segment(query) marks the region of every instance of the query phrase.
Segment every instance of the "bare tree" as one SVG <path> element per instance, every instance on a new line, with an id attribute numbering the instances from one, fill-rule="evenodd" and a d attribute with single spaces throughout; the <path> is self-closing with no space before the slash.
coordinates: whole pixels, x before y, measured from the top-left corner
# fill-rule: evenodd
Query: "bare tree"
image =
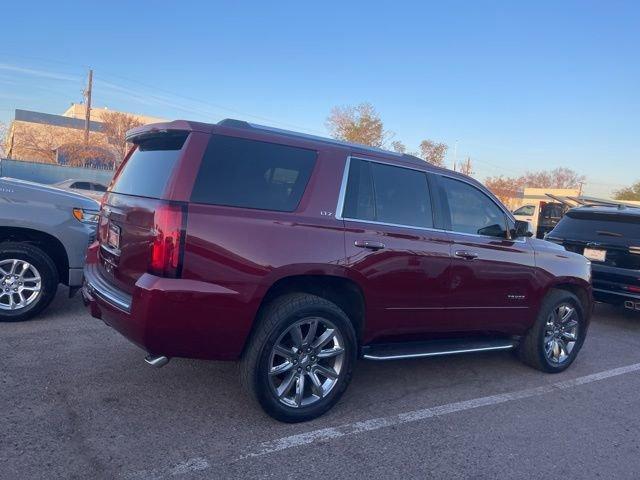
<path id="1" fill-rule="evenodd" d="M 523 188 L 522 177 L 516 178 L 511 178 L 500 175 L 501 176 L 490 177 L 486 178 L 484 182 L 485 186 L 497 197 L 504 203 L 507 204 L 512 199 L 518 196 L 519 192 Z"/>
<path id="2" fill-rule="evenodd" d="M 128 114 L 114 111 L 101 112 L 101 120 L 103 124 L 102 131 L 106 138 L 107 143 L 112 146 L 116 153 L 117 157 L 117 163 L 120 163 L 126 155 L 130 146 L 126 141 L 126 132 L 131 129 L 143 125 L 143 123 L 133 116 Z"/>
<path id="3" fill-rule="evenodd" d="M 624 188 L 614 192 L 614 198 L 618 200 L 636 201 L 640 201 L 640 181 L 638 181 L 629 187 Z"/>
<path id="4" fill-rule="evenodd" d="M 69 145 L 82 144 L 83 140 L 82 130 L 64 128 L 43 124 L 24 124 L 16 122 L 14 125 L 11 153 L 13 158 L 38 162 L 51 163 L 55 162 L 56 150 L 62 145 Z"/>
<path id="5" fill-rule="evenodd" d="M 333 137 L 340 140 L 363 144 L 375 147 L 382 147 L 389 135 L 389 132 L 385 131 L 383 123 L 378 114 L 370 103 L 362 103 L 356 106 L 350 106 L 334 107 L 326 121 L 326 125 Z"/>
<path id="6" fill-rule="evenodd" d="M 526 172 L 521 178 L 523 182 L 527 187 L 540 188 L 579 188 L 580 184 L 585 181 L 585 177 L 579 174 L 573 170 L 565 167 L 560 167 L 555 169 L 547 171 L 530 172 Z"/>
<path id="7" fill-rule="evenodd" d="M 460 172 L 466 175 L 471 176 L 474 174 L 471 159 L 470 157 L 467 157 L 467 160 L 460 165 Z"/>
<path id="8" fill-rule="evenodd" d="M 83 166 L 89 159 L 104 158 L 105 154 L 116 156 L 106 150 L 107 146 L 104 142 L 104 136 L 96 132 L 90 132 L 88 145 L 84 143 L 83 131 L 79 129 L 68 128 L 45 124 L 31 124 L 20 122 L 15 122 L 13 127 L 11 144 L 9 145 L 11 157 L 22 160 L 46 163 L 54 163 L 58 153 L 63 154 L 66 163 L 73 166 Z"/>
<path id="9" fill-rule="evenodd" d="M 6 146 L 8 142 L 8 136 L 9 132 L 7 127 L 5 123 L 1 122 L 0 123 L 0 157 L 4 157 L 6 153 Z"/>
<path id="10" fill-rule="evenodd" d="M 484 183 L 498 198 L 505 203 L 510 199 L 515 198 L 524 187 L 536 188 L 546 188 L 551 189 L 556 188 L 577 189 L 586 178 L 573 170 L 565 167 L 560 167 L 553 170 L 547 171 L 528 172 L 518 177 L 508 177 L 504 176 L 488 177 Z"/>
<path id="11" fill-rule="evenodd" d="M 400 153 L 406 153 L 407 148 L 406 147 L 401 141 L 397 140 L 391 143 L 391 147 L 393 151 Z"/>
<path id="12" fill-rule="evenodd" d="M 441 167 L 445 167 L 444 161 L 446 153 L 448 149 L 447 145 L 443 143 L 436 143 L 431 140 L 425 139 L 420 144 L 420 157 L 426 161 L 436 166 Z"/>

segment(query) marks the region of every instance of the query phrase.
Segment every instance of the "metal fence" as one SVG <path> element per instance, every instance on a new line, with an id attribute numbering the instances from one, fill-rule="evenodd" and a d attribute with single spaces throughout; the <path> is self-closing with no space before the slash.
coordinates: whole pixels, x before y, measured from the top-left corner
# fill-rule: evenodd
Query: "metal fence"
<path id="1" fill-rule="evenodd" d="M 49 163 L 34 162 L 8 159 L 0 159 L 0 176 L 5 177 L 9 177 L 41 183 L 47 184 L 51 184 L 70 179 L 74 179 L 97 182 L 107 184 L 111 181 L 114 171 L 115 170 L 102 167 L 73 167 Z"/>

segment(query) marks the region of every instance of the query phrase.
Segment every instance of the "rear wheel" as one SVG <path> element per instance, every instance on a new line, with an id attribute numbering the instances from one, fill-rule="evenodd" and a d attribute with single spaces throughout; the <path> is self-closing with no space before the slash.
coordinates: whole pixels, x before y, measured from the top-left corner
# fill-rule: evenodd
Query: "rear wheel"
<path id="1" fill-rule="evenodd" d="M 334 304 L 322 298 L 306 294 L 290 294 L 275 300 L 263 313 L 241 362 L 241 379 L 245 388 L 270 416 L 285 422 L 298 422 L 313 419 L 323 414 L 337 402 L 349 383 L 356 354 L 355 332 L 351 323 L 342 310 Z"/>
<path id="2" fill-rule="evenodd" d="M 58 271 L 49 256 L 36 246 L 30 244 L 13 242 L 0 243 L 0 321 L 18 321 L 30 319 L 47 307 L 54 297 L 58 287 Z"/>
<path id="3" fill-rule="evenodd" d="M 583 307 L 578 298 L 570 292 L 562 290 L 553 290 L 547 296 L 542 303 L 536 322 L 523 339 L 518 348 L 518 355 L 523 362 L 539 370 L 551 373 L 561 372 L 570 366 L 575 359 L 585 340 L 587 327 Z"/>

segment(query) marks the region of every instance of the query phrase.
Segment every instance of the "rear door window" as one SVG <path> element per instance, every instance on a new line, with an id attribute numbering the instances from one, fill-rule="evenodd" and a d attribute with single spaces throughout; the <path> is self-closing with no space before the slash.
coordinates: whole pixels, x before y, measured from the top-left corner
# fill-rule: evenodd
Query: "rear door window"
<path id="1" fill-rule="evenodd" d="M 191 198 L 192 202 L 236 207 L 289 212 L 296 210 L 315 166 L 317 151 L 285 145 L 219 135 L 213 135 L 203 158 Z"/>
<path id="2" fill-rule="evenodd" d="M 176 134 L 160 135 L 141 142 L 126 162 L 115 180 L 111 192 L 153 198 L 163 198 L 169 180 L 176 164 L 181 155 L 183 146 L 188 135 L 185 131 Z"/>
<path id="3" fill-rule="evenodd" d="M 343 210 L 343 218 L 365 220 L 402 226 L 428 228 L 433 227 L 432 207 L 426 173 L 421 171 L 390 165 L 358 159 L 350 159 L 349 177 L 345 194 L 345 202 Z"/>

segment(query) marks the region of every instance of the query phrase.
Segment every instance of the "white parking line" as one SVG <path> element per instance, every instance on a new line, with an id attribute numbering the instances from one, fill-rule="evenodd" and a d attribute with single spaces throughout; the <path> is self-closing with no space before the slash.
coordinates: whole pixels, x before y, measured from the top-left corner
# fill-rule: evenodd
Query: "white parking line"
<path id="1" fill-rule="evenodd" d="M 640 363 L 630 365 L 534 388 L 489 396 L 437 406 L 403 413 L 391 416 L 372 419 L 329 428 L 315 430 L 261 443 L 255 450 L 240 457 L 242 459 L 260 456 L 324 440 L 328 440 L 397 425 L 409 423 L 485 406 L 489 406 L 542 395 L 634 372 L 640 371 Z"/>
<path id="2" fill-rule="evenodd" d="M 371 419 L 328 428 L 314 430 L 261 443 L 232 462 L 240 461 L 310 444 L 319 441 L 336 439 L 346 436 L 419 421 L 449 414 L 538 396 L 635 372 L 640 371 L 640 363 L 634 364 L 534 388 L 494 395 L 401 413 L 396 415 Z M 171 467 L 156 469 L 149 471 L 140 471 L 126 475 L 127 480 L 144 480 L 168 478 L 174 478 L 187 474 L 209 470 L 217 461 L 196 457 L 185 461 Z"/>

